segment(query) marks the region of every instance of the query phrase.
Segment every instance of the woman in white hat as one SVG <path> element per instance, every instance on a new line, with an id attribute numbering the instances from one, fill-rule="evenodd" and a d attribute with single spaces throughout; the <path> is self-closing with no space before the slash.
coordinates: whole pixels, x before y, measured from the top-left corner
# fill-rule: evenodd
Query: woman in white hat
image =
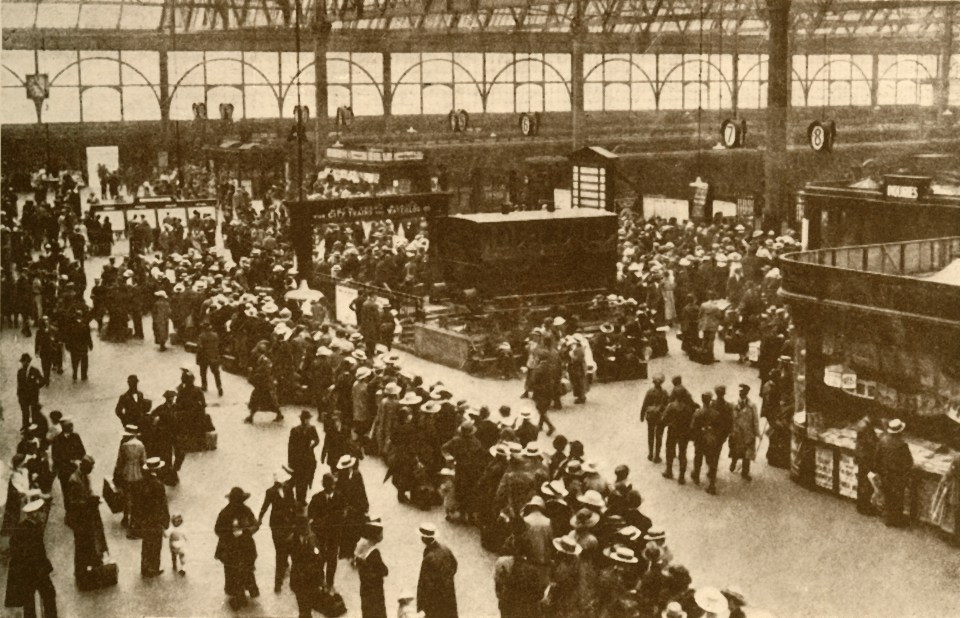
<path id="1" fill-rule="evenodd" d="M 581 609 L 580 596 L 579 592 L 582 548 L 573 536 L 567 535 L 553 539 L 553 545 L 555 552 L 554 564 L 549 585 L 544 595 L 544 608 L 550 616 L 558 618 L 576 618 L 584 615 Z"/>

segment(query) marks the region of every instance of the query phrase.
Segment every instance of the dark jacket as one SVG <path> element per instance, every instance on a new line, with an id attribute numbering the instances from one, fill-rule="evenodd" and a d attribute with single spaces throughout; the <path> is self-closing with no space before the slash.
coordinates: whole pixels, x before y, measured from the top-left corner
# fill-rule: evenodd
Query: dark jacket
<path id="1" fill-rule="evenodd" d="M 417 588 L 417 600 L 418 610 L 423 611 L 426 618 L 457 618 L 458 614 L 455 586 L 455 575 L 457 571 L 457 560 L 448 548 L 434 541 L 424 549 L 423 558 Z"/>
<path id="2" fill-rule="evenodd" d="M 165 487 L 162 481 L 152 474 L 145 474 L 140 486 L 138 499 L 134 503 L 140 512 L 134 518 L 143 530 L 153 531 L 166 530 L 170 523 L 170 517 Z"/>
<path id="3" fill-rule="evenodd" d="M 297 504 L 294 498 L 292 488 L 288 485 L 279 487 L 276 483 L 266 490 L 263 504 L 260 510 L 258 519 L 262 520 L 267 510 L 272 508 L 269 521 L 270 528 L 275 531 L 284 530 L 289 534 L 293 532 L 297 510 Z"/>
<path id="4" fill-rule="evenodd" d="M 314 449 L 319 443 L 319 436 L 314 425 L 297 425 L 291 429 L 288 442 L 288 465 L 294 471 L 315 469 L 317 461 Z"/>
<path id="5" fill-rule="evenodd" d="M 219 513 L 215 526 L 215 532 L 219 538 L 214 557 L 227 567 L 236 568 L 249 568 L 253 566 L 257 557 L 256 543 L 253 536 L 258 528 L 257 521 L 249 507 L 242 503 L 230 503 Z M 240 536 L 233 536 L 234 530 L 241 530 Z"/>
<path id="6" fill-rule="evenodd" d="M 28 366 L 29 367 L 19 369 L 17 375 L 17 396 L 19 401 L 25 403 L 37 403 L 39 400 L 39 391 L 44 382 L 43 374 L 36 367 Z"/>
<path id="7" fill-rule="evenodd" d="M 344 506 L 340 493 L 335 490 L 330 495 L 323 491 L 314 494 L 307 509 L 307 513 L 313 533 L 320 544 L 332 544 L 335 548 L 342 531 L 342 525 L 344 517 Z"/>
<path id="8" fill-rule="evenodd" d="M 383 586 L 383 581 L 389 572 L 382 559 L 379 549 L 374 549 L 365 557 L 357 559 L 356 563 L 360 584 L 361 610 L 362 618 L 386 618 L 387 614 Z"/>
<path id="9" fill-rule="evenodd" d="M 220 343 L 218 335 L 211 327 L 202 331 L 199 336 L 197 342 L 196 361 L 198 365 L 216 365 L 220 363 Z"/>
<path id="10" fill-rule="evenodd" d="M 76 469 L 76 465 L 72 462 L 81 460 L 86 453 L 84 445 L 79 435 L 75 433 L 66 434 L 61 432 L 53 439 L 51 448 L 54 471 L 58 476 L 69 476 Z"/>
<path id="11" fill-rule="evenodd" d="M 9 547 L 9 562 L 5 603 L 6 607 L 21 607 L 34 592 L 38 583 L 54 571 L 46 553 L 43 536 L 44 532 L 42 525 L 31 521 L 24 521 L 14 528 Z"/>

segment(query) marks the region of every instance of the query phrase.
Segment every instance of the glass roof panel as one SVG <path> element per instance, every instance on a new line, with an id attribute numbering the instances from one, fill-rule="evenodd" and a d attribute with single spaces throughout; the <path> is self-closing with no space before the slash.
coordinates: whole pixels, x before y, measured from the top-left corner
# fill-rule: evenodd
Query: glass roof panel
<path id="1" fill-rule="evenodd" d="M 81 6 L 78 23 L 78 28 L 101 29 L 116 29 L 118 26 L 121 8 L 120 4 L 83 4 Z"/>
<path id="2" fill-rule="evenodd" d="M 160 25 L 160 21 L 162 14 L 162 6 L 145 6 L 134 3 L 124 4 L 119 24 L 121 29 L 138 30 L 156 30 Z"/>
<path id="3" fill-rule="evenodd" d="M 0 17 L 4 28 L 33 28 L 36 17 L 36 5 L 32 3 L 18 3 L 4 2 L 0 4 Z"/>
<path id="4" fill-rule="evenodd" d="M 41 28 L 75 28 L 77 24 L 78 20 L 80 5 L 68 3 L 42 3 L 37 5 L 37 12 L 36 27 Z"/>

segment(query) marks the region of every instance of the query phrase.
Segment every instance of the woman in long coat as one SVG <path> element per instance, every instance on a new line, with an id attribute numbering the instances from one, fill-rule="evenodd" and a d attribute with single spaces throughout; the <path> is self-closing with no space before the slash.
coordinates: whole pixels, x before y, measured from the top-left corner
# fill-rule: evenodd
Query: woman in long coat
<path id="1" fill-rule="evenodd" d="M 383 582 L 389 571 L 383 561 L 378 545 L 382 541 L 383 533 L 382 526 L 379 521 L 371 521 L 364 525 L 361 535 L 361 539 L 356 548 L 354 555 L 360 583 L 361 611 L 362 618 L 386 618 L 387 614 L 385 600 Z"/>
<path id="2" fill-rule="evenodd" d="M 231 606 L 236 609 L 246 604 L 246 592 L 250 593 L 251 598 L 259 597 L 259 591 L 255 578 L 256 545 L 253 536 L 259 526 L 253 512 L 243 503 L 251 495 L 235 486 L 227 496 L 229 503 L 219 514 L 215 526 L 215 532 L 219 538 L 214 558 L 224 563 L 225 592 L 230 598 Z"/>
<path id="3" fill-rule="evenodd" d="M 103 563 L 103 556 L 108 550 L 99 509 L 100 499 L 93 491 L 89 477 L 94 465 L 94 459 L 89 455 L 84 455 L 79 467 L 68 480 L 65 499 L 69 505 L 68 525 L 73 529 L 75 540 L 75 553 L 74 560 L 75 576 L 79 576 L 87 567 L 100 567 Z"/>
<path id="4" fill-rule="evenodd" d="M 156 300 L 153 307 L 152 314 L 152 326 L 156 344 L 159 345 L 160 351 L 166 351 L 166 343 L 169 337 L 169 326 L 171 318 L 171 307 L 165 291 L 160 290 L 155 292 Z"/>

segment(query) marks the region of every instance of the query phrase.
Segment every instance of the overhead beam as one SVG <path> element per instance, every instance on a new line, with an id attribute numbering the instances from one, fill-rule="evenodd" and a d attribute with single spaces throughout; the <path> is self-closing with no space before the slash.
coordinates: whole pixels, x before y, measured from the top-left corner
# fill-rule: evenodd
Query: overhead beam
<path id="1" fill-rule="evenodd" d="M 329 51 L 380 52 L 398 53 L 446 51 L 477 52 L 519 52 L 568 53 L 570 49 L 570 33 L 510 32 L 420 32 L 365 30 L 358 29 L 345 32 L 331 32 Z M 29 29 L 25 30 L 3 30 L 3 49 L 90 50 L 159 50 L 169 45 L 169 34 L 153 32 L 132 36 L 127 32 L 92 30 Z M 890 54 L 939 54 L 942 47 L 942 34 L 932 32 L 926 35 L 904 36 L 881 35 L 829 37 L 825 43 L 823 37 L 795 37 L 791 43 L 793 53 Z M 249 51 L 295 51 L 293 34 L 285 28 L 237 30 L 210 32 L 179 32 L 179 18 L 176 50 Z M 583 53 L 637 53 L 638 45 L 637 34 L 585 32 L 581 36 Z M 668 32 L 650 36 L 642 48 L 648 53 L 695 53 L 698 48 L 699 38 Z M 705 33 L 703 37 L 704 53 L 715 53 L 733 48 L 732 36 L 721 37 L 715 32 Z M 741 35 L 736 42 L 741 54 L 765 53 L 767 37 Z"/>

